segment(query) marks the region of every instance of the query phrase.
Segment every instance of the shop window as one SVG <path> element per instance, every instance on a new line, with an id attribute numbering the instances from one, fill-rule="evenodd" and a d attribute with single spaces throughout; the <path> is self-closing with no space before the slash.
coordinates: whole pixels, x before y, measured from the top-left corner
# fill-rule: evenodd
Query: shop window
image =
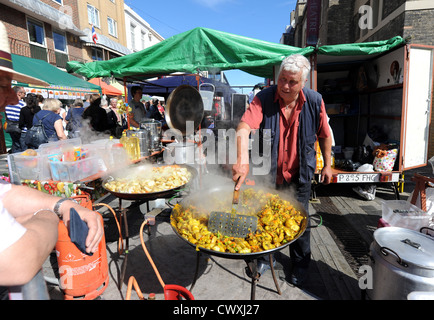
<path id="1" fill-rule="evenodd" d="M 92 48 L 92 60 L 95 61 L 100 61 L 104 60 L 103 57 L 103 53 L 102 49 L 98 48 Z"/>

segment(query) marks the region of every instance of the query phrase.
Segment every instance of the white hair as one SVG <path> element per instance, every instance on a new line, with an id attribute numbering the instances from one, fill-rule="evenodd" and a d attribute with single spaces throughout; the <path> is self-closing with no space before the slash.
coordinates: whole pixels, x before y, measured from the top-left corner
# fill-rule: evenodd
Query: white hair
<path id="1" fill-rule="evenodd" d="M 287 71 L 296 73 L 300 72 L 301 69 L 302 71 L 302 81 L 306 80 L 311 69 L 310 63 L 308 59 L 302 55 L 300 54 L 294 54 L 285 58 L 282 62 L 280 67 L 279 74 L 284 70 Z"/>

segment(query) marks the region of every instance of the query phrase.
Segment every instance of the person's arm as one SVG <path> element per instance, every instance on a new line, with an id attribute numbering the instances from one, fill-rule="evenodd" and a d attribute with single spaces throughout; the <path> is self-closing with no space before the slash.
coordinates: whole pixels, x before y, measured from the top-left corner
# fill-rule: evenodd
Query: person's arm
<path id="1" fill-rule="evenodd" d="M 33 217 L 33 215 L 37 210 L 46 208 L 52 210 L 53 210 L 57 202 L 62 198 L 50 195 L 25 186 L 12 185 L 12 189 L 8 192 L 7 192 L 2 200 L 4 206 L 12 216 L 14 216 L 19 223 L 24 223 Z M 85 221 L 89 229 L 88 235 L 86 239 L 86 252 L 94 252 L 98 249 L 98 245 L 103 235 L 104 231 L 96 212 L 90 210 L 72 201 L 63 201 L 60 207 L 59 211 L 66 226 L 69 226 L 70 208 L 74 208 L 77 212 L 83 221 Z"/>
<path id="2" fill-rule="evenodd" d="M 328 184 L 330 183 L 332 178 L 331 159 L 332 137 L 330 136 L 326 138 L 318 138 L 319 145 L 320 147 L 324 162 L 324 165 L 321 171 L 321 180 L 320 182 L 324 184 Z"/>
<path id="3" fill-rule="evenodd" d="M 57 241 L 58 233 L 58 224 L 59 220 L 56 214 L 50 211 L 44 210 L 30 216 L 22 225 L 27 229 L 22 237 L 0 253 L 0 283 L 4 286 L 10 286 L 23 285 L 31 280 L 39 271 L 50 253 L 54 248 Z"/>
<path id="4" fill-rule="evenodd" d="M 249 153 L 248 149 L 249 143 L 249 137 L 251 130 L 250 126 L 244 122 L 240 122 L 237 128 L 237 162 L 233 165 L 232 169 L 233 181 L 237 183 L 234 190 L 239 190 L 241 186 L 245 180 L 249 172 Z"/>
<path id="5" fill-rule="evenodd" d="M 66 134 L 65 136 L 62 120 L 63 119 L 57 119 L 54 124 L 54 128 L 59 139 L 60 140 L 66 140 L 67 138 Z"/>

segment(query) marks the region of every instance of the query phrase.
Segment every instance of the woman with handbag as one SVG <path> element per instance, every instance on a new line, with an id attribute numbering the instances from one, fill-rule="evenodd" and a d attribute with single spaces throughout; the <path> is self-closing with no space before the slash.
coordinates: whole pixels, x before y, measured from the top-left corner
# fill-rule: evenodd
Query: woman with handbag
<path id="1" fill-rule="evenodd" d="M 41 120 L 46 135 L 48 139 L 48 142 L 52 141 L 63 140 L 68 139 L 64 132 L 63 125 L 63 121 L 59 114 L 62 103 L 57 99 L 46 99 L 44 102 L 43 109 L 37 113 L 35 115 L 33 119 L 33 126 L 37 125 L 40 120 Z"/>
<path id="2" fill-rule="evenodd" d="M 26 96 L 25 100 L 26 106 L 21 108 L 19 120 L 19 128 L 21 129 L 21 133 L 20 142 L 22 151 L 26 150 L 27 146 L 25 142 L 26 133 L 33 125 L 33 119 L 35 114 L 41 110 L 38 101 L 36 94 L 31 93 Z"/>

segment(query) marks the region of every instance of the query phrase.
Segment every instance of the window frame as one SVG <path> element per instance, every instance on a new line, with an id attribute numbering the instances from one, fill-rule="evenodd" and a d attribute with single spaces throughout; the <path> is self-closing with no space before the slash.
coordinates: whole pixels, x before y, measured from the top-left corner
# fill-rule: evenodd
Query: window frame
<path id="1" fill-rule="evenodd" d="M 54 48 L 55 51 L 58 52 L 66 54 L 68 54 L 68 42 L 66 32 L 58 30 L 53 28 L 52 32 Z M 54 33 L 58 34 L 63 36 L 65 40 L 65 51 L 60 50 L 56 48 L 56 43 L 54 37 Z"/>
<path id="2" fill-rule="evenodd" d="M 88 19 L 88 23 L 99 29 L 101 28 L 100 11 L 94 6 L 88 3 L 87 4 L 87 9 Z M 93 10 L 94 12 L 95 18 L 96 16 L 97 23 L 93 23 L 95 22 L 91 20 L 91 16 L 89 14 L 89 9 Z"/>
<path id="3" fill-rule="evenodd" d="M 44 23 L 35 19 L 28 17 L 27 16 L 26 21 L 27 33 L 29 41 L 30 44 L 38 46 L 45 48 L 47 48 L 46 34 L 45 29 Z M 40 25 L 38 26 L 42 27 L 43 39 L 43 43 L 41 44 L 42 43 L 32 41 L 30 36 L 29 23 L 33 23 L 35 25 Z"/>
<path id="4" fill-rule="evenodd" d="M 112 37 L 118 38 L 117 21 L 112 18 L 108 16 L 107 17 L 108 31 L 109 35 L 114 36 Z M 111 33 L 110 28 L 110 23 L 109 21 L 111 20 L 113 24 L 114 34 Z"/>

